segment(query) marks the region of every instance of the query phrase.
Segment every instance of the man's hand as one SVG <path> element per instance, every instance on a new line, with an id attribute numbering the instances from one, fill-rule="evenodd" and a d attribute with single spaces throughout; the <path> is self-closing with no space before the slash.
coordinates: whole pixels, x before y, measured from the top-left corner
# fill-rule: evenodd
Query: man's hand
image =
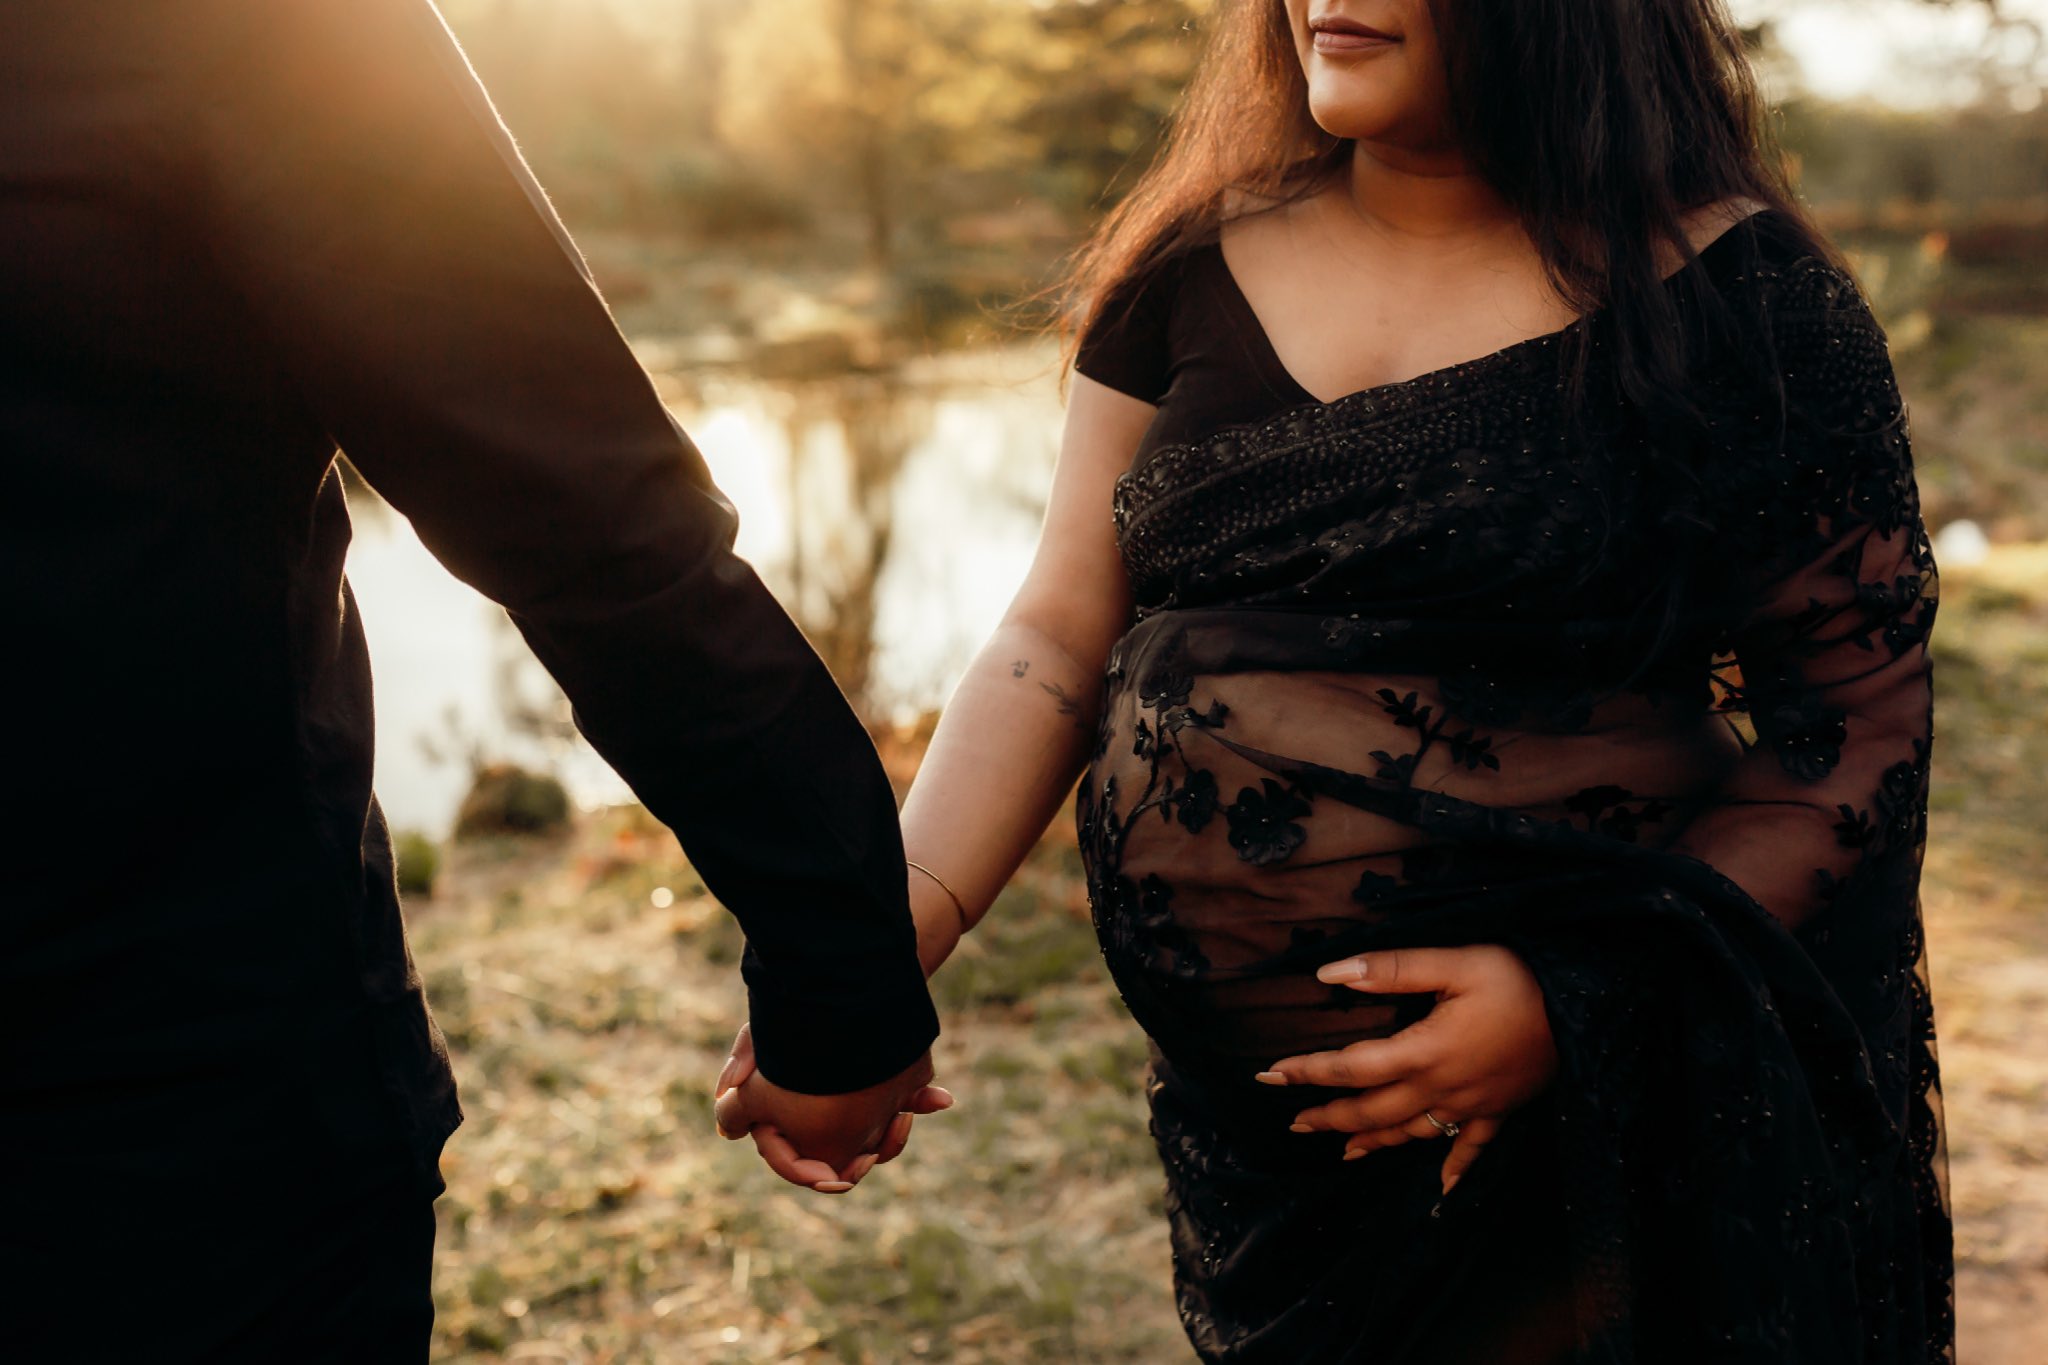
<path id="1" fill-rule="evenodd" d="M 825 1193 L 846 1193 L 877 1164 L 894 1159 L 906 1146 L 913 1117 L 950 1108 L 955 1098 L 944 1088 L 931 1084 L 934 1072 L 929 1052 L 893 1078 L 860 1091 L 826 1096 L 801 1094 L 778 1087 L 756 1068 L 750 1027 L 743 1024 L 717 1084 L 714 1114 L 720 1135 L 730 1140 L 751 1135 L 764 1162 L 787 1181 Z"/>

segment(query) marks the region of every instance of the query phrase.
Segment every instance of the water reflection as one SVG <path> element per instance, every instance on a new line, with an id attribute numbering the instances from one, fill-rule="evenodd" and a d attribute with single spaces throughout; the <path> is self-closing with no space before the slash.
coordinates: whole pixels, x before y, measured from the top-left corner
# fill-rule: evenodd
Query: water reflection
<path id="1" fill-rule="evenodd" d="M 741 510 L 737 547 L 798 617 L 844 684 L 879 715 L 904 714 L 935 705 L 997 618 L 1024 573 L 1042 513 L 1060 420 L 1052 357 L 1039 347 L 927 357 L 885 371 L 765 378 L 666 369 L 657 343 L 644 349 L 667 401 L 698 443 L 720 486 Z M 401 518 L 359 490 L 349 571 L 363 614 L 376 678 L 378 791 L 394 824 L 445 834 L 475 758 L 508 759 L 553 770 L 585 803 L 627 799 L 623 785 L 575 735 L 562 699 L 500 610 L 442 570 Z"/>

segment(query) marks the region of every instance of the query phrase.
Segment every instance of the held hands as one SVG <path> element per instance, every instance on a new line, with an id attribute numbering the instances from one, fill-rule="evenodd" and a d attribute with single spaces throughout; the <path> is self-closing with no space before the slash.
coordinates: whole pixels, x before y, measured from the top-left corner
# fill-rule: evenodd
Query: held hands
<path id="1" fill-rule="evenodd" d="M 1346 1161 L 1373 1150 L 1457 1130 L 1441 1174 L 1447 1193 L 1498 1132 L 1501 1119 L 1539 1093 L 1555 1075 L 1559 1062 L 1539 984 L 1515 952 L 1495 944 L 1463 947 L 1402 949 L 1368 953 L 1324 965 L 1317 978 L 1375 995 L 1435 993 L 1438 1003 L 1427 1016 L 1388 1038 L 1360 1041 L 1342 1049 L 1287 1058 L 1257 1078 L 1272 1085 L 1300 1084 L 1361 1089 L 1361 1093 L 1309 1109 L 1297 1116 L 1295 1131 L 1347 1131 Z"/>
<path id="2" fill-rule="evenodd" d="M 897 1076 L 862 1090 L 836 1095 L 808 1095 L 778 1087 L 756 1068 L 750 1026 L 742 1025 L 716 1087 L 714 1115 L 720 1135 L 730 1140 L 751 1136 L 764 1163 L 786 1180 L 827 1194 L 846 1193 L 878 1163 L 890 1161 L 905 1149 L 913 1117 L 949 1109 L 955 1101 L 949 1091 L 932 1084 L 933 1066 L 928 1052 Z"/>
<path id="3" fill-rule="evenodd" d="M 750 1026 L 742 1026 L 716 1085 L 715 1118 L 720 1134 L 730 1140 L 751 1136 L 764 1163 L 786 1180 L 828 1194 L 846 1193 L 880 1163 L 892 1160 L 905 1149 L 914 1116 L 947 1110 L 955 1102 L 951 1092 L 932 1084 L 933 1066 L 928 1052 L 896 1077 L 858 1092 L 827 1096 L 807 1095 L 777 1087 L 757 1070 Z M 906 877 L 921 967 L 928 978 L 957 946 L 966 927 L 966 913 L 928 870 L 919 877 Z"/>

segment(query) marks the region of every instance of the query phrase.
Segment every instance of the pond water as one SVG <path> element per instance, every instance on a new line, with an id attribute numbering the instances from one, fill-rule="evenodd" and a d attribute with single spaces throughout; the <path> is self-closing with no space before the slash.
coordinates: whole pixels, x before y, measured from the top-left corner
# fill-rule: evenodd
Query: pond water
<path id="1" fill-rule="evenodd" d="M 827 620 L 861 578 L 872 582 L 873 654 L 865 691 L 879 712 L 905 714 L 935 706 L 997 620 L 1029 565 L 1056 450 L 1061 411 L 1053 357 L 1041 347 L 935 356 L 885 374 L 776 381 L 665 369 L 660 344 L 641 348 L 671 408 L 701 448 L 719 486 L 740 510 L 737 549 L 805 620 Z M 351 502 L 357 528 L 347 567 L 368 635 L 376 688 L 378 793 L 394 826 L 444 835 L 468 783 L 471 759 L 510 760 L 553 771 L 586 806 L 631 799 L 622 781 L 572 732 L 565 702 L 499 608 L 446 573 L 394 510 L 357 490 Z"/>

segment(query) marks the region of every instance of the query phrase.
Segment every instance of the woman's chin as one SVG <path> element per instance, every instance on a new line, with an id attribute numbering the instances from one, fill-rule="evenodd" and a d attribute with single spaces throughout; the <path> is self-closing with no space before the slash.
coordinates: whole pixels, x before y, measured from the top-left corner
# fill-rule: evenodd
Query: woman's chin
<path id="1" fill-rule="evenodd" d="M 1394 133 L 1399 125 L 1398 110 L 1391 107 L 1384 90 L 1359 91 L 1353 78 L 1312 81 L 1309 94 L 1310 112 L 1316 124 L 1333 137 L 1376 142 Z"/>

